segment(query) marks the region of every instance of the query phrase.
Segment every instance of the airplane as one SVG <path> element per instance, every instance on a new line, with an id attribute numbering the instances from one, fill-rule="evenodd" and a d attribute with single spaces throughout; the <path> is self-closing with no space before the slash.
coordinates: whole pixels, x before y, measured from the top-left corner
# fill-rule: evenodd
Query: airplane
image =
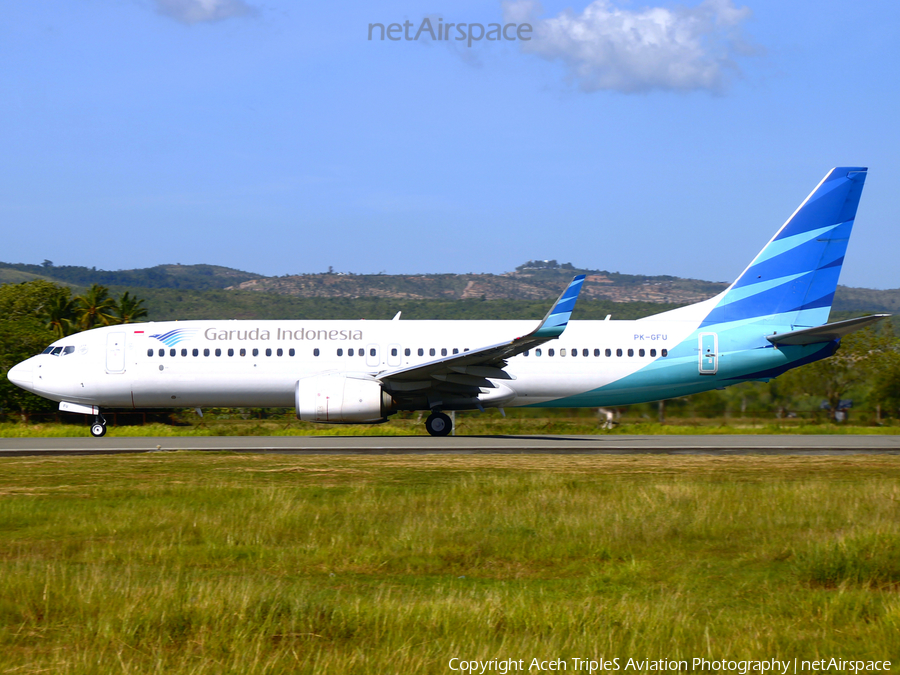
<path id="1" fill-rule="evenodd" d="M 40 354 L 15 365 L 8 373 L 9 380 L 24 389 L 60 403 L 59 410 L 95 416 L 90 432 L 97 438 L 107 433 L 101 409 L 240 407 L 293 407 L 299 420 L 337 424 L 379 424 L 398 411 L 428 411 L 425 427 L 432 436 L 445 436 L 452 430 L 448 411 L 511 407 L 613 407 L 685 396 L 746 381 L 768 381 L 792 368 L 831 356 L 846 335 L 889 315 L 879 314 L 826 324 L 868 169 L 841 166 L 830 171 L 729 287 L 711 299 L 637 320 L 569 321 L 585 278 L 576 276 L 537 326 L 528 321 L 233 320 L 144 323 L 100 327 L 57 340 Z"/>

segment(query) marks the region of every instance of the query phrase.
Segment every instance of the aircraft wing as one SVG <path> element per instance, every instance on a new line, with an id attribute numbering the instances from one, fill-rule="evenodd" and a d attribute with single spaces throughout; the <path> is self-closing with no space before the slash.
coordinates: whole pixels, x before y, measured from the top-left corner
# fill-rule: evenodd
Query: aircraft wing
<path id="1" fill-rule="evenodd" d="M 510 380 L 514 378 L 503 370 L 509 358 L 559 337 L 564 331 L 573 310 L 584 280 L 584 275 L 578 275 L 573 279 L 548 312 L 538 327 L 530 333 L 505 342 L 463 352 L 414 366 L 381 372 L 377 376 L 387 391 L 396 397 L 407 395 L 425 395 L 431 392 L 443 392 L 464 396 L 478 396 L 481 387 L 495 388 L 487 378 Z"/>
<path id="2" fill-rule="evenodd" d="M 822 325 L 781 334 L 775 334 L 765 337 L 768 341 L 776 345 L 805 345 L 829 342 L 843 337 L 853 332 L 890 316 L 889 314 L 876 314 Z"/>

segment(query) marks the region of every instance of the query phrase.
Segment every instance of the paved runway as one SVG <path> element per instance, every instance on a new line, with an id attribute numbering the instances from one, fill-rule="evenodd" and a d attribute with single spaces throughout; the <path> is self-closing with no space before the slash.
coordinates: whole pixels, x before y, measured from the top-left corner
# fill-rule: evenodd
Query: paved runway
<path id="1" fill-rule="evenodd" d="M 0 456 L 104 454 L 133 453 L 176 450 L 254 452 L 289 454 L 538 454 L 701 454 L 719 455 L 742 454 L 794 455 L 839 454 L 900 454 L 900 435 L 755 435 L 649 436 L 598 435 L 594 436 L 469 436 L 434 438 L 425 436 L 409 437 L 323 437 L 225 437 L 51 438 L 0 438 Z"/>

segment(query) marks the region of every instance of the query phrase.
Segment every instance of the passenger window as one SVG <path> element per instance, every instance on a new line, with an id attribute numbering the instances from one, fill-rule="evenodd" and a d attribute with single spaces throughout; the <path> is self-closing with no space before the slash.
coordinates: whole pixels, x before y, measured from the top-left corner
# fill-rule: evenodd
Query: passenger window
<path id="1" fill-rule="evenodd" d="M 163 349 L 159 349 L 158 351 L 158 355 L 159 357 L 163 357 L 165 354 L 165 350 Z"/>
<path id="2" fill-rule="evenodd" d="M 523 356 L 527 357 L 528 355 L 529 357 L 529 350 L 527 350 L 523 352 Z"/>
<path id="3" fill-rule="evenodd" d="M 376 350 L 375 348 L 371 348 L 370 351 L 370 356 L 372 356 L 372 357 L 376 356 Z"/>
<path id="4" fill-rule="evenodd" d="M 279 357 L 283 356 L 283 350 L 280 348 L 278 348 L 276 352 L 276 355 Z"/>
<path id="5" fill-rule="evenodd" d="M 215 351 L 215 355 L 216 357 L 220 357 L 222 352 L 221 348 L 216 348 Z"/>
<path id="6" fill-rule="evenodd" d="M 588 357 L 589 355 L 589 350 L 587 349 L 583 349 L 582 352 L 582 356 L 584 357 Z M 597 352 L 597 355 L 599 355 L 599 352 Z"/>
<path id="7" fill-rule="evenodd" d="M 147 356 L 152 358 L 154 351 L 152 348 L 147 350 Z"/>
<path id="8" fill-rule="evenodd" d="M 452 354 L 457 354 L 459 353 L 459 349 L 457 348 L 453 348 L 452 350 Z"/>
<path id="9" fill-rule="evenodd" d="M 616 355 L 617 357 L 621 357 L 623 354 L 622 348 L 621 350 L 620 348 L 616 350 Z"/>
<path id="10" fill-rule="evenodd" d="M 605 348 L 605 356 L 607 357 L 611 357 L 612 355 L 611 349 L 607 348 L 606 350 Z"/>
<path id="11" fill-rule="evenodd" d="M 661 351 L 661 355 L 662 357 L 666 357 L 668 354 L 668 353 L 667 349 L 662 349 Z"/>
<path id="12" fill-rule="evenodd" d="M 355 353 L 353 348 L 349 348 L 347 353 L 349 354 L 347 355 L 351 357 L 355 355 L 353 354 Z"/>
<path id="13" fill-rule="evenodd" d="M 405 348 L 404 353 L 407 357 L 411 355 L 411 351 L 410 348 Z"/>
<path id="14" fill-rule="evenodd" d="M 643 349 L 639 349 L 638 355 L 641 357 L 644 357 L 645 355 L 645 350 Z"/>
<path id="15" fill-rule="evenodd" d="M 536 348 L 538 349 L 535 349 L 535 353 L 536 357 L 540 357 L 542 355 L 542 351 L 540 348 Z"/>
<path id="16" fill-rule="evenodd" d="M 172 357 L 176 356 L 176 351 L 173 347 L 173 349 L 170 349 L 169 355 Z"/>
<path id="17" fill-rule="evenodd" d="M 424 356 L 424 349 L 422 348 L 418 348 L 417 353 L 419 357 Z"/>
<path id="18" fill-rule="evenodd" d="M 392 348 L 391 351 L 391 356 L 396 356 L 398 355 L 398 351 L 396 348 Z"/>
<path id="19" fill-rule="evenodd" d="M 566 350 L 567 349 L 563 348 L 561 349 L 560 350 L 560 356 L 565 357 L 566 355 Z"/>
<path id="20" fill-rule="evenodd" d="M 447 352 L 448 353 L 446 348 L 441 348 L 441 356 L 447 356 Z"/>
<path id="21" fill-rule="evenodd" d="M 192 351 L 192 356 L 197 357 L 199 354 L 199 350 L 196 348 L 195 347 Z"/>
<path id="22" fill-rule="evenodd" d="M 655 357 L 656 355 L 656 351 L 655 349 L 651 349 L 650 351 L 650 355 L 651 357 Z"/>
<path id="23" fill-rule="evenodd" d="M 634 350 L 632 349 L 627 349 L 629 358 L 634 356 Z"/>
<path id="24" fill-rule="evenodd" d="M 555 351 L 553 348 L 549 348 L 551 349 L 548 349 L 548 355 L 549 357 L 553 357 L 555 355 Z"/>
<path id="25" fill-rule="evenodd" d="M 601 349 L 595 348 L 593 352 L 593 354 L 595 357 L 599 357 L 601 353 L 600 350 Z"/>
<path id="26" fill-rule="evenodd" d="M 259 354 L 259 350 L 258 348 L 254 348 L 252 352 L 253 357 L 257 357 Z"/>
<path id="27" fill-rule="evenodd" d="M 181 351 L 181 355 L 182 357 L 186 357 L 188 354 L 187 349 L 182 349 Z"/>
<path id="28" fill-rule="evenodd" d="M 338 347 L 336 354 L 337 352 L 337 356 L 339 357 L 343 356 L 343 349 L 339 348 Z"/>
<path id="29" fill-rule="evenodd" d="M 294 348 L 290 348 L 288 352 L 288 355 L 291 357 L 295 356 L 296 352 Z"/>
<path id="30" fill-rule="evenodd" d="M 271 348 L 267 348 L 265 351 L 265 355 L 268 357 L 271 357 L 272 355 L 272 350 Z"/>
<path id="31" fill-rule="evenodd" d="M 205 357 L 208 357 L 210 354 L 210 350 L 207 348 L 205 348 L 203 352 Z"/>
<path id="32" fill-rule="evenodd" d="M 313 353 L 313 355 L 317 357 L 320 355 L 320 351 L 319 348 L 314 348 Z"/>
<path id="33" fill-rule="evenodd" d="M 229 357 L 233 357 L 234 355 L 234 350 L 233 348 L 229 348 L 227 352 L 227 353 Z"/>
<path id="34" fill-rule="evenodd" d="M 434 348 L 430 348 L 429 351 L 429 355 L 431 356 L 435 356 L 436 352 Z"/>
<path id="35" fill-rule="evenodd" d="M 245 357 L 246 355 L 246 350 L 245 348 L 241 348 L 239 353 L 241 357 Z"/>

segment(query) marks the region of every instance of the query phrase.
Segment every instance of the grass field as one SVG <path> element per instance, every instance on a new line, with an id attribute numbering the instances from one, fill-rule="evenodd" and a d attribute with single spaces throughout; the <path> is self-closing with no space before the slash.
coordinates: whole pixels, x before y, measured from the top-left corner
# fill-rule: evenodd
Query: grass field
<path id="1" fill-rule="evenodd" d="M 638 659 L 887 659 L 900 664 L 900 456 L 810 457 L 538 456 L 298 457 L 219 454 L 164 453 L 109 457 L 0 459 L 0 673 L 451 673 L 449 659 L 566 659 L 570 673 L 575 659 Z"/>
<path id="2" fill-rule="evenodd" d="M 664 424 L 641 417 L 626 417 L 611 430 L 602 429 L 593 410 L 556 411 L 546 416 L 537 415 L 532 411 L 509 410 L 505 419 L 496 409 L 483 413 L 456 413 L 456 435 L 496 435 L 605 434 L 650 435 L 669 434 L 900 434 L 900 425 L 893 419 L 877 425 L 864 420 L 841 424 L 826 420 L 723 417 L 701 418 L 671 418 Z M 158 423 L 132 426 L 117 426 L 111 414 L 108 436 L 332 436 L 390 436 L 427 435 L 423 420 L 416 414 L 397 415 L 384 425 L 330 425 L 301 422 L 289 415 L 280 418 L 260 419 L 217 419 L 211 416 L 201 419 L 191 414 L 185 418 L 189 422 L 178 426 Z M 88 437 L 91 418 L 85 417 L 77 424 L 50 422 L 44 423 L 0 422 L 0 438 L 21 437 Z"/>

